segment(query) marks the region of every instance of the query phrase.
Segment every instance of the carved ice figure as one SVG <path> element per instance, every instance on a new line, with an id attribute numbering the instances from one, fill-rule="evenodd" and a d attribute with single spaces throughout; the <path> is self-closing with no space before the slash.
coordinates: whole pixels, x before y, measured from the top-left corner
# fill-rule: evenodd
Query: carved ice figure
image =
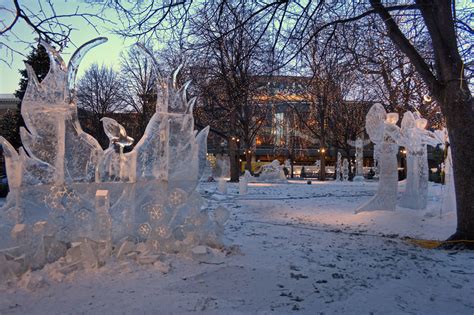
<path id="1" fill-rule="evenodd" d="M 286 182 L 286 177 L 284 173 L 283 168 L 280 164 L 278 160 L 273 160 L 270 164 L 264 165 L 261 167 L 261 171 L 259 177 L 258 176 L 259 181 L 272 182 L 278 182 L 282 181 Z"/>
<path id="2" fill-rule="evenodd" d="M 206 153 L 206 159 L 202 162 L 205 163 L 203 172 L 201 178 L 200 176 L 200 181 L 207 182 L 214 181 L 212 174 L 212 168 L 208 157 Z"/>
<path id="3" fill-rule="evenodd" d="M 342 173 L 342 175 L 343 181 L 347 182 L 349 177 L 349 163 L 347 159 L 345 157 L 343 160 Z"/>
<path id="4" fill-rule="evenodd" d="M 362 181 L 364 180 L 363 167 L 363 150 L 364 146 L 368 145 L 370 142 L 369 140 L 365 140 L 359 137 L 354 141 L 350 140 L 349 139 L 348 144 L 354 147 L 355 147 L 356 151 L 355 155 L 356 159 L 356 173 L 353 179 L 355 181 Z"/>
<path id="5" fill-rule="evenodd" d="M 319 173 L 321 168 L 321 162 L 322 161 L 318 160 L 314 163 L 316 170 L 315 169 L 316 173 Z"/>
<path id="6" fill-rule="evenodd" d="M 400 132 L 399 127 L 395 125 L 398 120 L 398 114 L 394 113 L 387 114 L 382 104 L 376 103 L 370 109 L 366 117 L 366 130 L 372 142 L 375 142 L 374 150 L 378 151 L 380 170 L 380 178 L 378 184 L 377 194 L 367 202 L 356 209 L 356 214 L 363 211 L 384 210 L 394 211 L 396 207 L 398 184 L 397 159 L 398 145 L 396 144 L 400 136 Z"/>
<path id="7" fill-rule="evenodd" d="M 239 178 L 239 195 L 242 195 L 247 194 L 248 190 L 248 184 L 250 180 L 252 177 L 249 171 L 247 170 L 245 170 L 244 175 Z"/>
<path id="8" fill-rule="evenodd" d="M 340 152 L 337 153 L 336 168 L 336 181 L 338 181 L 342 180 L 341 176 L 342 168 L 342 161 L 341 163 L 342 156 Z"/>
<path id="9" fill-rule="evenodd" d="M 219 178 L 222 177 L 230 177 L 230 159 L 228 155 L 224 155 L 218 154 L 216 156 L 216 162 L 215 177 Z"/>
<path id="10" fill-rule="evenodd" d="M 135 181 L 136 176 L 135 171 L 135 164 L 124 154 L 123 149 L 133 144 L 134 140 L 133 138 L 127 136 L 125 128 L 113 119 L 105 117 L 101 119 L 103 123 L 104 130 L 109 139 L 109 147 L 105 151 L 98 168 L 98 181 L 104 182 L 113 181 Z"/>
<path id="11" fill-rule="evenodd" d="M 447 155 L 444 164 L 444 170 L 445 178 L 443 195 L 442 210 L 443 212 L 456 211 L 457 207 L 456 202 L 456 197 L 454 181 L 453 165 L 452 160 L 451 149 L 448 145 L 447 151 Z"/>
<path id="12" fill-rule="evenodd" d="M 446 128 L 441 129 L 443 130 L 438 130 L 434 131 L 435 136 L 437 140 L 441 145 L 440 146 L 441 149 L 445 149 L 446 155 L 443 165 L 444 175 L 444 182 L 442 194 L 442 200 L 441 211 L 444 212 L 456 211 L 456 204 L 454 180 L 454 175 L 452 165 L 452 161 L 451 148 L 449 142 L 448 132 Z"/>
<path id="13" fill-rule="evenodd" d="M 177 87 L 177 70 L 169 81 L 160 77 L 156 61 L 151 55 L 158 79 L 158 93 L 156 111 L 148 124 L 143 136 L 131 152 L 123 153 L 123 147 L 133 144 L 133 139 L 127 136 L 126 129 L 111 118 L 102 119 L 105 131 L 110 141 L 109 148 L 104 152 L 95 139 L 82 131 L 77 116 L 74 82 L 79 62 L 90 48 L 105 42 L 106 38 L 99 38 L 82 45 L 71 59 L 67 67 L 57 52 L 46 43 L 42 42 L 50 57 L 50 72 L 40 84 L 28 64 L 29 82 L 23 101 L 22 113 L 27 129 L 21 129 L 21 136 L 24 147 L 17 152 L 4 138 L 0 138 L 4 151 L 10 188 L 7 202 L 0 213 L 0 229 L 33 231 L 39 226 L 48 226 L 41 229 L 41 237 L 27 232 L 28 238 L 0 239 L 0 248 L 19 246 L 24 252 L 17 255 L 25 254 L 24 268 L 37 267 L 46 262 L 45 252 L 61 253 L 56 248 L 64 249 L 66 243 L 79 241 L 82 245 L 71 248 L 71 256 L 89 260 L 85 265 L 97 265 L 88 259 L 97 254 L 92 252 L 101 249 L 100 242 L 110 240 L 115 243 L 124 238 L 145 242 L 149 250 L 157 252 L 186 250 L 199 244 L 218 245 L 223 229 L 222 217 L 218 220 L 206 211 L 205 203 L 195 189 L 205 167 L 208 127 L 196 134 L 192 112 L 194 100 L 187 101 L 186 88 L 190 83 Z M 76 251 L 84 251 L 79 257 Z M 45 246 L 54 246 L 46 251 Z"/>
<path id="14" fill-rule="evenodd" d="M 425 129 L 427 123 L 426 119 L 421 118 L 409 111 L 405 113 L 401 123 L 400 137 L 398 143 L 399 145 L 404 146 L 407 152 L 407 171 L 406 188 L 400 201 L 401 207 L 416 209 L 425 209 L 427 205 L 428 183 L 429 172 L 427 154 L 427 144 L 436 146 L 439 142 L 433 133 Z"/>

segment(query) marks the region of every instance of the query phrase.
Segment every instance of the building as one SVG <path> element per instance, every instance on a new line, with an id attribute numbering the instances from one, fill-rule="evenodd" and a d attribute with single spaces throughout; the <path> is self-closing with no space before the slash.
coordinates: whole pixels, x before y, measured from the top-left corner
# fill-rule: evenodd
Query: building
<path id="1" fill-rule="evenodd" d="M 19 105 L 21 101 L 12 94 L 0 94 L 0 117 L 4 115 L 8 110 L 17 110 L 19 109 Z"/>

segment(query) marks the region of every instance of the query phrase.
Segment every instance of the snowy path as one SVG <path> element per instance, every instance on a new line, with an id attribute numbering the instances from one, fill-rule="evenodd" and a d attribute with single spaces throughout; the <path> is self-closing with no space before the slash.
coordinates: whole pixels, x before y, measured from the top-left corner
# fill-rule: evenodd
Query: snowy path
<path id="1" fill-rule="evenodd" d="M 405 236 L 443 238 L 453 232 L 455 216 L 448 214 L 440 218 L 431 214 L 436 212 L 436 187 L 431 187 L 430 206 L 424 213 L 401 208 L 394 213 L 380 212 L 353 214 L 353 209 L 375 192 L 375 184 L 356 185 L 331 183 L 308 185 L 292 183 L 285 185 L 251 184 L 248 195 L 236 197 L 237 185 L 230 186 L 231 197 L 221 202 L 227 205 L 232 215 L 226 227 L 227 243 L 240 246 L 240 251 L 226 257 L 217 257 L 209 264 L 176 257 L 167 257 L 173 267 L 170 273 L 163 275 L 152 267 L 140 266 L 130 262 L 113 262 L 95 272 L 80 272 L 60 283 L 49 282 L 49 286 L 30 292 L 20 289 L 9 289 L 0 293 L 0 314 L 139 313 L 180 314 L 185 313 L 228 314 L 286 314 L 294 312 L 301 314 L 335 313 L 350 314 L 474 314 L 474 252 L 426 250 L 406 244 L 398 237 Z M 200 190 L 211 192 L 215 190 L 215 184 L 204 184 Z"/>

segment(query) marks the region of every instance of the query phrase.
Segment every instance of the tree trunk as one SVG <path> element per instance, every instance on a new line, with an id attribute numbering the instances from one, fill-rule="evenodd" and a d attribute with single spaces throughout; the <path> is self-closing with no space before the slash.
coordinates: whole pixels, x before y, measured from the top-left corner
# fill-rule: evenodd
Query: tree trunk
<path id="1" fill-rule="evenodd" d="M 453 161 L 453 167 L 457 208 L 457 231 L 449 239 L 454 240 L 474 240 L 474 196 L 473 192 L 474 182 L 474 156 L 471 149 L 474 137 L 474 107 L 473 100 L 464 71 L 464 65 L 458 50 L 456 34 L 451 1 L 417 0 L 421 12 L 432 41 L 436 73 L 432 72 L 426 61 L 404 35 L 383 5 L 380 0 L 370 0 L 371 4 L 386 25 L 388 31 L 388 35 L 392 40 L 409 59 L 430 89 L 432 94 L 441 107 L 442 112 L 446 119 L 449 135 Z"/>
<path id="2" fill-rule="evenodd" d="M 459 82 L 453 80 L 447 84 L 440 94 L 443 100 L 443 113 L 446 118 L 452 155 L 456 197 L 457 215 L 457 229 L 455 234 L 449 238 L 455 240 L 463 239 L 474 240 L 474 155 L 472 151 L 472 146 L 474 142 L 474 115 L 473 110 L 474 106 L 472 98 L 469 91 L 460 89 Z"/>
<path id="3" fill-rule="evenodd" d="M 233 182 L 237 182 L 239 181 L 240 169 L 239 156 L 239 152 L 237 144 L 238 143 L 234 140 L 229 139 L 228 144 L 229 155 L 230 163 L 230 181 Z"/>
<path id="4" fill-rule="evenodd" d="M 294 176 L 294 160 L 293 155 L 290 155 L 290 178 L 292 178 L 293 180 Z"/>
<path id="5" fill-rule="evenodd" d="M 246 162 L 245 169 L 249 171 L 251 173 L 252 173 L 252 169 L 251 164 L 252 156 L 251 151 L 250 153 L 248 149 L 245 152 Z"/>

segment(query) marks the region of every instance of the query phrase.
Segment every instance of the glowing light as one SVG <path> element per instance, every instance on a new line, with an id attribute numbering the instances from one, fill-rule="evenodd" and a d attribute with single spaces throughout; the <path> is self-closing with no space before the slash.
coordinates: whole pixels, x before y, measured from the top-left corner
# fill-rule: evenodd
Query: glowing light
<path id="1" fill-rule="evenodd" d="M 399 118 L 399 117 L 398 113 L 388 113 L 387 115 L 386 122 L 392 125 L 396 124 Z"/>
<path id="2" fill-rule="evenodd" d="M 417 119 L 415 123 L 417 128 L 421 129 L 425 129 L 427 125 L 427 120 L 423 118 L 419 118 L 421 119 Z"/>

